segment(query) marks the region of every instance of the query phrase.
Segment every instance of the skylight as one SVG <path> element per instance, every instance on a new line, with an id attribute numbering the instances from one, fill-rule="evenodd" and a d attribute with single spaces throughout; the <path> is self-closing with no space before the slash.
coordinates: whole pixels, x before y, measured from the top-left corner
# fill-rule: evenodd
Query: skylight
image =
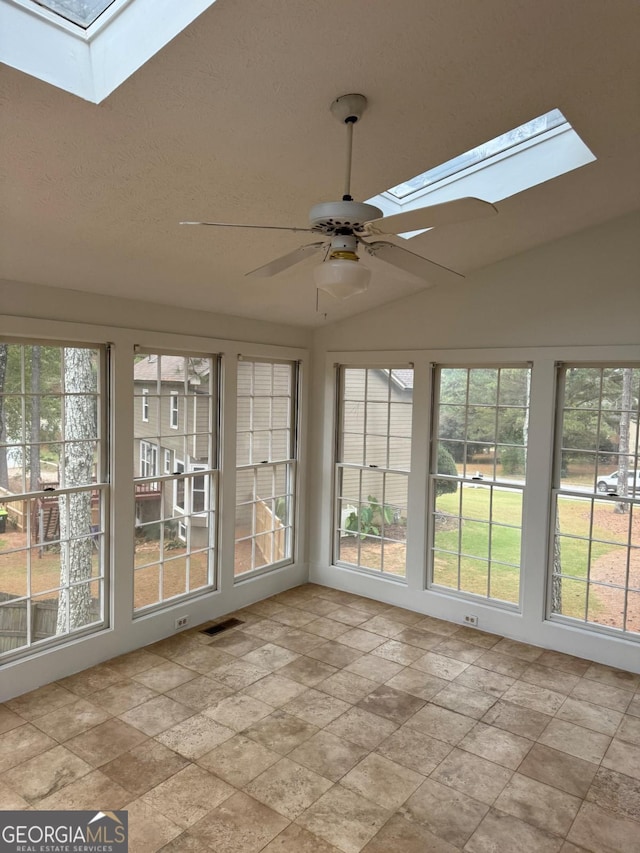
<path id="1" fill-rule="evenodd" d="M 87 28 L 97 20 L 97 18 L 116 0 L 32 0 L 36 5 L 41 6 L 59 15 L 69 21 L 83 28 Z"/>
<path id="2" fill-rule="evenodd" d="M 367 201 L 381 209 L 386 216 L 466 196 L 474 196 L 495 203 L 580 167 L 596 159 L 558 108 L 546 113 L 383 192 Z M 416 231 L 401 235 L 407 239 L 424 231 Z"/>

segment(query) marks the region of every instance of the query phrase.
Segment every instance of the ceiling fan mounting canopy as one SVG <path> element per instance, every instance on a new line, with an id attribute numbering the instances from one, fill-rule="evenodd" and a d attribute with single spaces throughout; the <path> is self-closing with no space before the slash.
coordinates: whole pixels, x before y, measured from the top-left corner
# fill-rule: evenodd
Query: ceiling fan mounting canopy
<path id="1" fill-rule="evenodd" d="M 364 233 L 366 224 L 383 216 L 383 212 L 373 205 L 351 201 L 337 201 L 317 204 L 312 207 L 309 214 L 310 227 L 313 232 L 329 235 L 343 234 Z"/>

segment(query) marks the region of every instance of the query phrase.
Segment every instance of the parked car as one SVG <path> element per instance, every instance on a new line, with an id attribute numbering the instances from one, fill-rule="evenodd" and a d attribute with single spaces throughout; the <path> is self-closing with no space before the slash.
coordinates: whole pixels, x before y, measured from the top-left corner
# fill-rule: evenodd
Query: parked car
<path id="1" fill-rule="evenodd" d="M 604 493 L 615 493 L 618 489 L 618 471 L 614 471 L 613 473 L 598 480 L 597 485 L 597 491 Z M 635 491 L 636 493 L 640 492 L 640 471 L 628 471 L 628 491 L 631 495 Z"/>

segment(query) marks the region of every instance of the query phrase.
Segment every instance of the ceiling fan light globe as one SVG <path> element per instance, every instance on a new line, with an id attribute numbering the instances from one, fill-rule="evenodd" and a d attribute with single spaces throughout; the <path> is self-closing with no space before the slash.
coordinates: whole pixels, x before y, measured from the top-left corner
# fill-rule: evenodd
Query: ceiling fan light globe
<path id="1" fill-rule="evenodd" d="M 371 274 L 371 270 L 361 266 L 357 260 L 334 258 L 326 261 L 314 268 L 314 276 L 316 285 L 319 289 L 338 299 L 346 299 L 365 291 L 368 287 Z"/>

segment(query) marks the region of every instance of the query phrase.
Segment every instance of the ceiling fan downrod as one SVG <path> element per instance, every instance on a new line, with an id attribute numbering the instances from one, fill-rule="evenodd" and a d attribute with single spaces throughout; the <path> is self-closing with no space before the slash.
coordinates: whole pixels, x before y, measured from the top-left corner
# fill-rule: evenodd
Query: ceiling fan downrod
<path id="1" fill-rule="evenodd" d="M 353 126 L 360 119 L 367 105 L 367 98 L 360 94 L 348 94 L 339 97 L 332 103 L 330 109 L 335 118 L 346 125 L 347 133 L 346 167 L 344 189 L 342 201 L 353 201 L 350 191 L 352 160 Z"/>

